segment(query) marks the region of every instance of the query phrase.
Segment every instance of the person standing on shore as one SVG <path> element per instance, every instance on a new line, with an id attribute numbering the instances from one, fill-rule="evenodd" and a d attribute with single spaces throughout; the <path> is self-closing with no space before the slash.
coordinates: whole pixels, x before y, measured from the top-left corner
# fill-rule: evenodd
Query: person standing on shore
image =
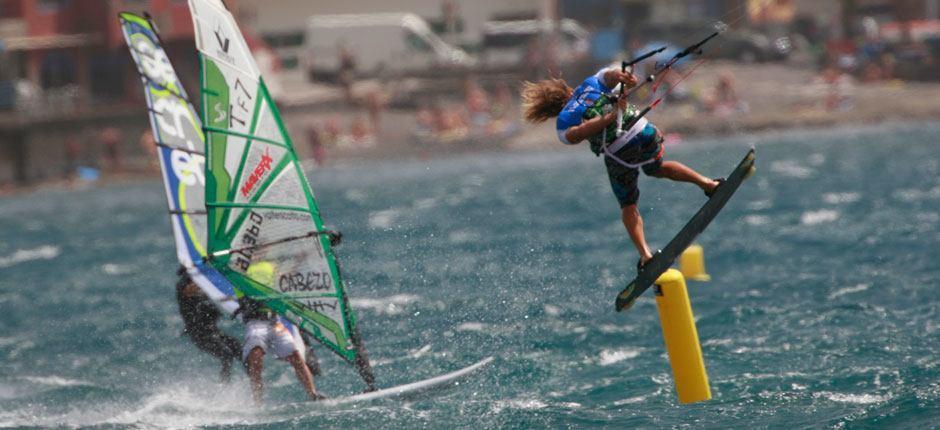
<path id="1" fill-rule="evenodd" d="M 640 111 L 623 97 L 616 98 L 611 95 L 618 84 L 631 88 L 638 84 L 632 73 L 613 68 L 605 68 L 584 80 L 575 90 L 560 78 L 551 78 L 536 82 L 524 82 L 522 93 L 524 118 L 531 123 L 541 123 L 555 116 L 557 137 L 563 144 L 574 145 L 588 139 L 592 151 L 599 156 L 604 155 L 606 167 L 613 192 L 620 205 L 622 221 L 640 256 L 637 266 L 639 271 L 653 256 L 645 238 L 642 218 L 636 206 L 639 197 L 638 178 L 640 169 L 649 176 L 696 184 L 709 198 L 724 179 L 709 179 L 681 163 L 664 160 L 663 136 L 659 129 L 644 117 L 635 120 Z M 617 130 L 618 112 L 623 112 L 623 124 L 632 126 L 625 130 Z"/>

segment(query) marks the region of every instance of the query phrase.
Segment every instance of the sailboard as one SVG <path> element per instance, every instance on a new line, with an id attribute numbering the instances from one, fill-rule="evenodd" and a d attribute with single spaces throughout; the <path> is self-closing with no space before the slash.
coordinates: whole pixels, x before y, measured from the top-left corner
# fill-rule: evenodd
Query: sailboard
<path id="1" fill-rule="evenodd" d="M 238 309 L 235 290 L 229 280 L 205 260 L 207 253 L 207 214 L 205 206 L 205 144 L 202 124 L 175 70 L 162 46 L 157 28 L 149 18 L 125 12 L 118 16 L 125 39 L 143 84 L 149 117 L 166 194 L 170 218 L 175 241 L 178 261 L 198 287 L 219 307 L 231 315 Z M 307 352 L 297 327 L 283 320 L 293 335 L 294 341 L 303 356 Z"/>
<path id="2" fill-rule="evenodd" d="M 488 357 L 482 360 L 464 368 L 446 374 L 423 380 L 370 392 L 344 397 L 329 399 L 322 402 L 326 405 L 341 405 L 366 402 L 382 399 L 404 398 L 413 399 L 425 393 L 434 392 L 459 385 L 461 381 L 465 379 L 470 375 L 483 368 L 493 361 L 494 357 Z"/>
<path id="3" fill-rule="evenodd" d="M 339 239 L 338 233 L 326 229 L 315 198 L 275 104 L 235 19 L 220 0 L 189 0 L 195 31 L 196 45 L 200 54 L 203 127 L 206 139 L 205 195 L 207 240 L 206 261 L 232 284 L 236 292 L 262 303 L 296 325 L 338 356 L 355 366 L 368 386 L 374 389 L 374 376 L 347 294 L 347 290 L 333 246 Z"/>
<path id="4" fill-rule="evenodd" d="M 639 272 L 634 280 L 629 283 L 617 296 L 615 303 L 617 312 L 627 310 L 635 303 L 636 299 L 652 285 L 675 261 L 678 257 L 711 222 L 718 214 L 737 190 L 743 181 L 753 173 L 756 156 L 755 149 L 752 148 L 723 183 L 708 200 L 662 251 L 656 253 Z"/>

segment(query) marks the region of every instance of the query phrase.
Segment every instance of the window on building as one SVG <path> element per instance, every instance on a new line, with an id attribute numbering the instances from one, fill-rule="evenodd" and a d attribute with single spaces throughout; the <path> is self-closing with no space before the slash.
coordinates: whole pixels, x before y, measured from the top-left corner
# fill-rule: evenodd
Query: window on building
<path id="1" fill-rule="evenodd" d="M 125 85 L 124 84 L 125 59 L 122 55 L 115 53 L 104 53 L 92 57 L 90 63 L 90 84 L 91 94 L 98 100 L 115 99 L 122 97 Z"/>
<path id="2" fill-rule="evenodd" d="M 38 6 L 39 10 L 45 12 L 54 12 L 59 11 L 67 7 L 71 0 L 38 0 Z"/>
<path id="3" fill-rule="evenodd" d="M 18 0 L 0 0 L 0 18 L 14 18 L 22 16 L 20 1 Z"/>
<path id="4" fill-rule="evenodd" d="M 40 79 L 42 88 L 46 89 L 57 88 L 76 83 L 76 66 L 75 61 L 72 55 L 65 51 L 51 51 L 45 55 L 41 63 L 40 72 Z"/>

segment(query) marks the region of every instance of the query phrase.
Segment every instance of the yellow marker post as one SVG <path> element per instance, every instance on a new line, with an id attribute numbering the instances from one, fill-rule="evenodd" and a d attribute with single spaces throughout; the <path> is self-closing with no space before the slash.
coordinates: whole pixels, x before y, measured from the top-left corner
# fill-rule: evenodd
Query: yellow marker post
<path id="1" fill-rule="evenodd" d="M 705 266 L 703 249 L 700 245 L 694 244 L 688 247 L 680 256 L 679 261 L 679 266 L 680 270 L 686 279 L 703 282 L 711 280 L 711 276 L 706 273 Z"/>
<path id="2" fill-rule="evenodd" d="M 680 271 L 673 269 L 669 269 L 657 279 L 655 288 L 657 305 L 659 312 L 665 344 L 667 349 L 680 403 L 692 403 L 711 399 L 711 395 L 698 336 L 684 278 Z"/>

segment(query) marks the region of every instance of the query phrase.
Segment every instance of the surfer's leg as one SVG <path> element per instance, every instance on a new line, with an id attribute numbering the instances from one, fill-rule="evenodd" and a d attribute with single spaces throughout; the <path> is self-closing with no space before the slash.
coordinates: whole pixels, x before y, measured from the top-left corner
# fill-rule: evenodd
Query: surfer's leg
<path id="1" fill-rule="evenodd" d="M 317 392 L 314 383 L 313 378 L 308 367 L 301 357 L 299 351 L 295 351 L 286 357 L 287 360 L 293 367 L 298 380 L 306 391 L 311 400 L 318 400 L 322 397 Z"/>
<path id="2" fill-rule="evenodd" d="M 248 374 L 250 379 L 253 400 L 259 404 L 261 403 L 263 394 L 263 382 L 262 378 L 263 366 L 263 358 L 265 354 L 263 347 L 255 346 L 249 353 L 247 359 Z"/>
<path id="3" fill-rule="evenodd" d="M 622 208 L 622 221 L 640 256 L 641 264 L 644 264 L 653 257 L 645 238 L 643 221 L 635 203 Z"/>
<path id="4" fill-rule="evenodd" d="M 655 171 L 648 171 L 644 165 L 644 170 L 648 175 L 653 177 L 670 179 L 675 181 L 693 183 L 707 193 L 712 191 L 720 184 L 716 180 L 705 177 L 687 166 L 681 163 L 674 161 L 663 161 Z"/>
<path id="5" fill-rule="evenodd" d="M 621 215 L 622 221 L 641 258 L 641 262 L 645 263 L 652 255 L 646 242 L 643 227 L 643 222 L 636 205 L 640 194 L 637 183 L 639 172 L 635 169 L 626 168 L 608 160 L 606 164 L 609 178 L 613 192 L 621 208 Z"/>

